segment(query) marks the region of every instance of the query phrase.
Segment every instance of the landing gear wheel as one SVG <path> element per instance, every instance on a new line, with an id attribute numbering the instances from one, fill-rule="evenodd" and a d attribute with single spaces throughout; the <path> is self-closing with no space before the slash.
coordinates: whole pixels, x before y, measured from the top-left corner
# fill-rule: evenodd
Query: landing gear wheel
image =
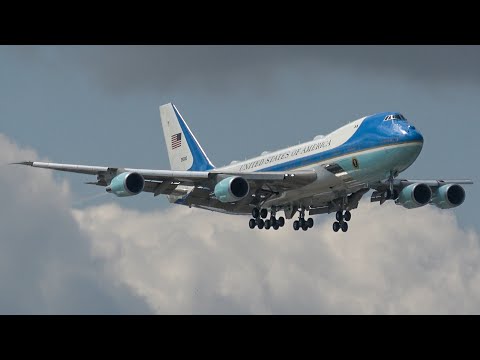
<path id="1" fill-rule="evenodd" d="M 277 219 L 273 216 L 271 216 L 270 221 L 272 228 L 276 223 L 277 225 Z"/>
<path id="2" fill-rule="evenodd" d="M 282 227 L 285 225 L 285 221 L 284 217 L 279 217 L 277 221 L 277 222 L 281 228 Z"/>
<path id="3" fill-rule="evenodd" d="M 309 228 L 309 227 L 307 223 L 308 222 L 304 222 L 303 226 L 302 224 L 302 229 L 303 231 L 307 231 Z"/>
<path id="4" fill-rule="evenodd" d="M 297 221 L 296 219 L 293 223 L 293 228 L 295 231 L 299 230 L 300 226 L 298 219 Z"/>
<path id="5" fill-rule="evenodd" d="M 254 229 L 256 225 L 256 223 L 255 219 L 250 219 L 249 221 L 249 225 L 250 229 Z"/>
<path id="6" fill-rule="evenodd" d="M 351 219 L 351 215 L 350 211 L 346 211 L 344 215 L 344 220 L 346 221 L 350 221 Z"/>
<path id="7" fill-rule="evenodd" d="M 260 213 L 261 218 L 265 219 L 267 217 L 268 213 L 267 209 L 262 209 L 261 208 Z"/>
<path id="8" fill-rule="evenodd" d="M 338 232 L 340 228 L 340 223 L 338 222 L 334 222 L 333 225 L 333 230 L 334 232 Z"/>
<path id="9" fill-rule="evenodd" d="M 257 219 L 257 225 L 259 229 L 262 229 L 263 228 L 265 224 L 263 220 L 261 219 Z"/>
<path id="10" fill-rule="evenodd" d="M 276 230 L 280 229 L 279 228 L 279 224 L 277 222 L 274 226 L 273 224 L 273 229 Z"/>
<path id="11" fill-rule="evenodd" d="M 336 219 L 339 223 L 340 222 L 343 220 L 343 216 L 342 211 L 337 211 L 336 214 Z"/>
<path id="12" fill-rule="evenodd" d="M 266 221 L 265 219 L 264 225 L 266 226 L 264 226 L 267 231 L 271 226 L 271 221 L 267 219 Z"/>
<path id="13" fill-rule="evenodd" d="M 306 223 L 304 218 L 300 218 L 299 221 L 299 226 L 303 228 L 305 224 Z"/>
<path id="14" fill-rule="evenodd" d="M 348 228 L 348 224 L 347 222 L 343 222 L 341 225 L 341 228 L 343 232 L 347 232 Z"/>
<path id="15" fill-rule="evenodd" d="M 309 228 L 313 228 L 314 222 L 312 218 L 309 218 L 306 222 L 306 223 L 308 227 Z"/>
<path id="16" fill-rule="evenodd" d="M 252 216 L 255 220 L 256 219 L 258 218 L 260 213 L 258 208 L 254 208 L 253 210 L 252 208 Z"/>

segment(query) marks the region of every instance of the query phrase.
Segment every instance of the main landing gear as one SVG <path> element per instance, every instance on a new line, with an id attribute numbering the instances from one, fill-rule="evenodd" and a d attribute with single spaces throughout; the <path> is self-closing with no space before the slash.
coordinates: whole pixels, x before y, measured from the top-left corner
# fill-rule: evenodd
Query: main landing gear
<path id="1" fill-rule="evenodd" d="M 300 219 L 293 222 L 293 230 L 298 231 L 301 227 L 303 231 L 307 231 L 308 229 L 313 227 L 314 223 L 313 219 L 311 217 L 307 220 L 305 220 L 305 209 L 302 208 L 303 209 L 299 210 L 300 213 L 299 218 Z"/>
<path id="2" fill-rule="evenodd" d="M 265 228 L 267 230 L 271 228 L 277 230 L 285 225 L 285 221 L 284 217 L 275 218 L 276 212 L 275 208 L 272 208 L 270 218 L 268 218 L 268 209 L 262 209 L 254 208 L 252 211 L 252 217 L 249 221 L 249 226 L 251 230 L 257 227 L 261 229 Z M 336 220 L 333 224 L 333 231 L 337 232 L 341 229 L 343 233 L 348 231 L 348 224 L 347 222 L 351 220 L 351 214 L 349 210 L 345 211 L 341 210 L 336 212 Z M 299 219 L 293 222 L 293 229 L 296 231 L 301 230 L 306 231 L 314 226 L 314 222 L 313 218 L 305 219 L 305 208 L 302 207 L 299 211 Z"/>
<path id="3" fill-rule="evenodd" d="M 284 217 L 279 217 L 278 219 L 275 217 L 276 213 L 275 209 L 271 209 L 271 215 L 269 219 L 263 220 L 263 219 L 267 218 L 268 214 L 268 209 L 263 209 L 259 210 L 257 207 L 252 210 L 252 217 L 254 218 L 249 220 L 249 225 L 250 229 L 254 229 L 256 226 L 260 229 L 264 228 L 267 230 L 271 228 L 277 230 L 285 225 L 285 221 Z"/>
<path id="4" fill-rule="evenodd" d="M 333 231 L 337 233 L 340 229 L 344 232 L 347 232 L 348 228 L 348 224 L 347 222 L 351 220 L 351 215 L 350 211 L 345 211 L 345 213 L 342 212 L 344 211 L 337 211 L 336 214 L 336 220 L 338 220 L 333 223 Z"/>

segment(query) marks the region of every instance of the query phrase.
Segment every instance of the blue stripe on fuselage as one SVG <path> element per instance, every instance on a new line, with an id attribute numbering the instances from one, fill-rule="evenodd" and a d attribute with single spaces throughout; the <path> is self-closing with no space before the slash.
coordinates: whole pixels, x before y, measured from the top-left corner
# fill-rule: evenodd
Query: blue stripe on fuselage
<path id="1" fill-rule="evenodd" d="M 301 158 L 292 160 L 254 171 L 282 171 L 289 170 L 314 164 L 328 159 L 347 155 L 348 154 L 390 145 L 394 145 L 411 142 L 423 142 L 423 138 L 419 132 L 412 130 L 409 136 L 404 135 L 397 131 L 391 126 L 393 123 L 384 122 L 385 115 L 394 114 L 390 112 L 373 115 L 365 118 L 355 133 L 343 144 L 333 149 L 306 156 Z M 407 122 L 404 123 L 408 126 Z"/>

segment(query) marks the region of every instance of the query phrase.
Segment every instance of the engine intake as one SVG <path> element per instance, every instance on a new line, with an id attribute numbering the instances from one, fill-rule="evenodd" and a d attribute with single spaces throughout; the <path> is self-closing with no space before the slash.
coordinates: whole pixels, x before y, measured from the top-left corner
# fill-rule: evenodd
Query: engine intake
<path id="1" fill-rule="evenodd" d="M 240 200 L 244 198 L 249 193 L 250 189 L 248 182 L 244 178 L 237 176 L 233 176 L 225 179 L 217 183 L 214 189 L 214 193 L 216 197 L 219 201 L 224 203 L 231 202 L 235 202 Z"/>
<path id="2" fill-rule="evenodd" d="M 448 184 L 440 187 L 436 190 L 434 194 L 432 199 L 432 203 L 439 208 L 443 209 L 447 209 L 456 207 L 460 205 L 464 202 L 465 198 L 465 193 L 464 188 L 457 184 Z"/>
<path id="3" fill-rule="evenodd" d="M 429 186 L 425 184 L 419 183 L 415 183 L 417 184 L 412 184 L 404 188 L 400 193 L 395 203 L 409 209 L 421 207 L 429 203 L 432 198 L 432 192 Z"/>
<path id="4" fill-rule="evenodd" d="M 145 183 L 143 176 L 141 174 L 133 172 L 125 172 L 120 174 L 113 178 L 109 186 L 106 187 L 106 191 L 114 194 L 119 197 L 123 197 L 136 195 L 143 191 Z"/>

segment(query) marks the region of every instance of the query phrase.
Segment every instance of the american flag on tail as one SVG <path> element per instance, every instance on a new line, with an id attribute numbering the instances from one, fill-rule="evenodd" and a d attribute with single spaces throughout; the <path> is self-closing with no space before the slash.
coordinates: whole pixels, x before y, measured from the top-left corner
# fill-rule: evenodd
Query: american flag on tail
<path id="1" fill-rule="evenodd" d="M 178 133 L 171 136 L 171 144 L 172 150 L 177 148 L 181 146 L 181 133 Z"/>

